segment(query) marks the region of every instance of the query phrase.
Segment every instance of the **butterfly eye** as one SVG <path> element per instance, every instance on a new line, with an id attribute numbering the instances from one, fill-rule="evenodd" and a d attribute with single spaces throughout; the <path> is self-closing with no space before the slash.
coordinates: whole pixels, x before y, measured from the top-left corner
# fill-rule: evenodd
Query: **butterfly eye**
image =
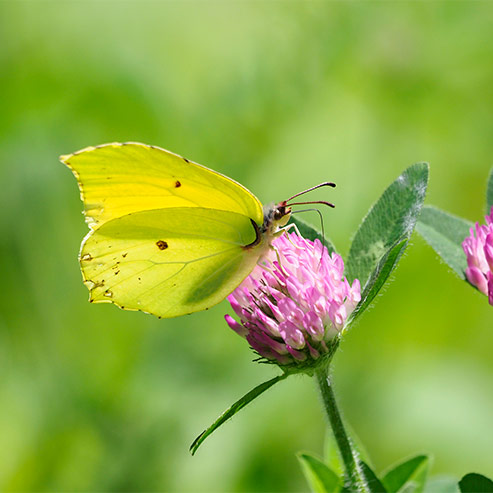
<path id="1" fill-rule="evenodd" d="M 286 215 L 286 208 L 284 205 L 281 205 L 277 206 L 274 212 L 274 219 L 277 221 L 279 221 L 282 217 Z"/>
<path id="2" fill-rule="evenodd" d="M 276 208 L 273 215 L 275 222 L 276 220 L 279 224 L 277 225 L 283 226 L 288 222 L 290 214 L 291 214 L 291 207 L 287 207 L 285 203 L 281 202 Z"/>

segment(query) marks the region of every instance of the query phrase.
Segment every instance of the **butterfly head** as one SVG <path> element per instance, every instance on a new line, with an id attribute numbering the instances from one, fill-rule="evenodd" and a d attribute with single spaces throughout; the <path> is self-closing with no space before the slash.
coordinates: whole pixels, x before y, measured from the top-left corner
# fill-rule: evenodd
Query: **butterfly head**
<path id="1" fill-rule="evenodd" d="M 291 207 L 286 204 L 286 201 L 284 201 L 277 204 L 278 205 L 272 204 L 264 207 L 264 220 L 262 228 L 262 232 L 272 236 L 278 229 L 283 227 L 288 223 L 291 213 Z"/>
<path id="2" fill-rule="evenodd" d="M 296 205 L 315 204 L 323 204 L 331 207 L 335 206 L 331 203 L 323 201 L 292 202 L 292 199 L 312 190 L 326 186 L 335 187 L 335 184 L 331 182 L 325 182 L 321 184 L 294 195 L 288 199 L 276 204 L 271 204 L 264 206 L 263 210 L 264 216 L 263 223 L 261 227 L 251 220 L 257 235 L 255 240 L 244 248 L 250 248 L 257 245 L 266 239 L 265 244 L 269 245 L 272 239 L 277 235 L 279 230 L 285 227 L 289 221 L 292 213 L 292 206 Z"/>

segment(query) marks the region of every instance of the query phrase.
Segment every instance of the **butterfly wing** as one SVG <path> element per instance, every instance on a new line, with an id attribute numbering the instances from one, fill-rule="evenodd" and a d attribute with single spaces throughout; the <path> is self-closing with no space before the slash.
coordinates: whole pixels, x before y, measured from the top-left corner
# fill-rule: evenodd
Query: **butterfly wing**
<path id="1" fill-rule="evenodd" d="M 115 218 L 139 211 L 173 207 L 198 207 L 236 212 L 251 218 L 258 224 L 262 224 L 263 220 L 262 206 L 258 199 L 243 186 L 231 179 L 161 148 L 138 143 L 114 143 L 95 147 L 90 147 L 60 158 L 73 172 L 78 181 L 85 210 L 86 221 L 92 229 Z"/>
<path id="2" fill-rule="evenodd" d="M 235 212 L 201 208 L 167 208 L 137 212 L 111 220 L 89 233 L 82 245 L 80 258 L 84 281 L 91 293 L 91 302 L 112 302 L 125 309 L 140 310 L 162 317 L 173 317 L 205 309 L 220 302 L 251 272 L 259 256 L 261 245 L 244 248 L 256 241 L 258 232 L 248 217 Z"/>

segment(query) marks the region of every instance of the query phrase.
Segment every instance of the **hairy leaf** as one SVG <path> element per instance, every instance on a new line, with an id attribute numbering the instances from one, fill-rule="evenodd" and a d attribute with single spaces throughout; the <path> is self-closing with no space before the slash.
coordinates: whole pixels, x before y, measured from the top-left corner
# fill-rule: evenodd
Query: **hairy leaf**
<path id="1" fill-rule="evenodd" d="M 353 321 L 358 317 L 366 310 L 385 283 L 393 270 L 396 266 L 400 257 L 407 246 L 408 241 L 407 239 L 403 239 L 393 246 L 383 255 L 365 286 L 362 293 L 360 302 L 350 316 L 349 323 Z"/>
<path id="2" fill-rule="evenodd" d="M 474 225 L 466 220 L 452 215 L 446 212 L 432 206 L 424 206 L 416 228 L 419 233 L 443 260 L 450 267 L 455 271 L 458 276 L 465 280 L 465 270 L 467 266 L 466 256 L 462 247 L 462 243 L 469 234 L 469 229 Z"/>
<path id="3" fill-rule="evenodd" d="M 346 266 L 346 274 L 350 280 L 358 278 L 363 286 L 384 255 L 394 244 L 411 235 L 424 200 L 428 181 L 428 165 L 424 163 L 419 163 L 409 167 L 389 186 L 367 214 L 359 228 L 351 245 Z"/>

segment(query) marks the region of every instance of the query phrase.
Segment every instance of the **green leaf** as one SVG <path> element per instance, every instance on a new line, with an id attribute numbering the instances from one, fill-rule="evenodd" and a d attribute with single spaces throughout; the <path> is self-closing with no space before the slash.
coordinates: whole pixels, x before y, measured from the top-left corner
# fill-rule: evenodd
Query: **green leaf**
<path id="1" fill-rule="evenodd" d="M 313 493 L 334 493 L 339 492 L 343 482 L 339 479 L 338 475 L 319 459 L 309 454 L 301 453 L 297 457 L 301 464 L 306 479 Z"/>
<path id="2" fill-rule="evenodd" d="M 493 481 L 486 477 L 480 474 L 474 473 L 469 473 L 462 478 L 459 482 L 459 486 L 461 493 L 488 493 L 493 492 Z"/>
<path id="3" fill-rule="evenodd" d="M 197 450 L 206 438 L 229 419 L 261 394 L 278 382 L 284 379 L 290 374 L 286 373 L 275 377 L 274 378 L 259 385 L 253 389 L 237 401 L 222 414 L 218 417 L 216 421 L 199 435 L 193 442 L 190 447 L 190 450 L 193 456 Z"/>
<path id="4" fill-rule="evenodd" d="M 486 201 L 486 214 L 489 215 L 493 206 L 493 167 L 490 172 L 490 173 L 487 186 Z"/>
<path id="5" fill-rule="evenodd" d="M 429 457 L 424 455 L 419 455 L 391 467 L 388 471 L 383 473 L 382 481 L 389 493 L 405 492 L 408 493 L 422 493 L 424 489 L 425 484 L 429 468 Z"/>
<path id="6" fill-rule="evenodd" d="M 365 311 L 371 303 L 385 283 L 398 262 L 408 243 L 408 239 L 403 239 L 389 249 L 380 260 L 365 286 L 361 295 L 361 299 L 357 306 L 351 315 L 348 323 L 351 323 Z"/>
<path id="7" fill-rule="evenodd" d="M 445 262 L 448 266 L 452 268 L 460 278 L 466 280 L 465 271 L 467 265 L 466 256 L 462 248 L 462 243 L 469 234 L 469 229 L 474 225 L 466 220 L 452 215 L 437 208 L 430 206 L 424 206 L 416 228 L 419 233 L 425 240 Z"/>
<path id="8" fill-rule="evenodd" d="M 380 198 L 372 207 L 364 219 L 357 232 L 351 245 L 346 266 L 346 274 L 350 280 L 358 278 L 363 287 L 380 260 L 392 246 L 403 239 L 411 236 L 425 196 L 428 180 L 428 165 L 424 163 L 419 163 L 409 167 L 388 187 Z"/>
<path id="9" fill-rule="evenodd" d="M 457 479 L 450 477 L 439 477 L 434 477 L 427 481 L 424 489 L 424 493 L 460 493 Z"/>
<path id="10" fill-rule="evenodd" d="M 373 471 L 365 462 L 361 461 L 360 463 L 362 468 L 362 470 L 371 493 L 388 493 L 385 487 Z"/>
<path id="11" fill-rule="evenodd" d="M 332 242 L 318 230 L 303 220 L 297 217 L 291 216 L 290 223 L 294 223 L 303 237 L 312 241 L 315 241 L 315 239 L 319 239 L 327 248 L 329 253 L 336 252 L 335 248 Z"/>

